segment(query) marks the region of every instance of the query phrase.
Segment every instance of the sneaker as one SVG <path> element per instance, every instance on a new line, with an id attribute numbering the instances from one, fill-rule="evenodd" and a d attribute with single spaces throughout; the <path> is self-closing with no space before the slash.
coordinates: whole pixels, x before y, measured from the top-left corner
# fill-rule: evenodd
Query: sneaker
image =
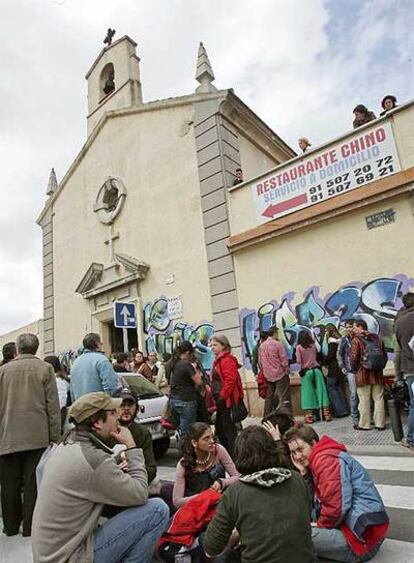
<path id="1" fill-rule="evenodd" d="M 402 446 L 407 448 L 413 451 L 414 451 L 414 445 L 409 443 L 405 437 L 401 442 L 401 444 Z"/>
<path id="2" fill-rule="evenodd" d="M 361 427 L 357 424 L 354 424 L 353 427 L 355 430 L 362 431 L 369 431 L 372 429 L 370 428 L 365 428 Z"/>

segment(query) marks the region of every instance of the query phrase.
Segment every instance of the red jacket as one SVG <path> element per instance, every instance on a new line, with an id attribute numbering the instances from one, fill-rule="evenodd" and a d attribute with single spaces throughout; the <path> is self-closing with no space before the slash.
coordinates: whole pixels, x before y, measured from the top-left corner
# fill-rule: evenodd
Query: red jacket
<path id="1" fill-rule="evenodd" d="M 357 460 L 348 454 L 344 445 L 339 443 L 327 436 L 323 436 L 313 448 L 309 460 L 309 467 L 312 477 L 316 495 L 320 503 L 320 514 L 317 521 L 317 526 L 321 528 L 338 528 L 343 532 L 348 544 L 354 553 L 361 556 L 369 552 L 384 539 L 388 526 L 389 520 L 380 496 L 370 476 Z"/>
<path id="2" fill-rule="evenodd" d="M 211 489 L 207 489 L 190 500 L 178 509 L 168 529 L 160 539 L 159 546 L 168 542 L 185 545 L 189 548 L 198 534 L 205 529 L 215 514 L 217 505 L 221 497 L 221 493 L 216 492 Z"/>
<path id="3" fill-rule="evenodd" d="M 239 400 L 243 398 L 243 391 L 242 384 L 239 372 L 239 364 L 237 358 L 229 352 L 222 352 L 215 359 L 212 369 L 212 373 L 213 379 L 220 379 L 220 398 L 225 401 L 225 403 L 228 408 L 233 404 L 238 404 Z"/>

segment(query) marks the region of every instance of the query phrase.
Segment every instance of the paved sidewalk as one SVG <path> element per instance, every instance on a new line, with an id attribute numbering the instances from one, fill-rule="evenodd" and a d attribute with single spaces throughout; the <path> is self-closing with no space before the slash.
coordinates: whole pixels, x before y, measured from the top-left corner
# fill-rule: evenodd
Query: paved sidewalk
<path id="1" fill-rule="evenodd" d="M 313 424 L 315 431 L 321 436 L 325 434 L 346 445 L 351 449 L 355 446 L 392 446 L 397 450 L 401 450 L 407 453 L 407 449 L 402 447 L 399 443 L 395 443 L 389 419 L 387 419 L 385 431 L 377 431 L 374 427 L 369 431 L 362 431 L 354 430 L 351 416 L 340 418 L 335 418 L 330 422 L 317 422 Z M 250 417 L 244 421 L 243 426 L 247 426 L 253 424 L 260 424 L 260 418 Z M 403 423 L 404 432 L 406 432 L 406 420 L 404 416 Z"/>

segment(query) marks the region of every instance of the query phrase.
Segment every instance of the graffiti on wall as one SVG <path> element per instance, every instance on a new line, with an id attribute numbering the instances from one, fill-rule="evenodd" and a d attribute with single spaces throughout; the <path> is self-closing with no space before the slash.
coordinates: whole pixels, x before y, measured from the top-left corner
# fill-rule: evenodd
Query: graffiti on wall
<path id="1" fill-rule="evenodd" d="M 196 326 L 183 322 L 172 321 L 169 317 L 168 312 L 168 305 L 166 297 L 160 297 L 154 301 L 147 303 L 144 307 L 144 327 L 146 352 L 156 351 L 158 355 L 171 354 L 178 343 L 186 340 L 192 343 L 204 368 L 209 369 L 212 363 L 213 357 L 211 350 L 208 345 L 209 340 L 213 334 L 214 331 L 211 323 L 202 323 Z"/>
<path id="2" fill-rule="evenodd" d="M 286 293 L 279 302 L 272 300 L 260 306 L 257 310 L 244 308 L 240 312 L 240 326 L 242 339 L 244 364 L 246 368 L 251 369 L 250 359 L 260 331 L 266 331 L 272 324 L 278 327 L 280 340 L 286 346 L 291 363 L 295 362 L 294 350 L 300 332 L 304 330 L 312 333 L 318 347 L 327 352 L 327 337 L 325 327 L 331 323 L 342 332 L 345 321 L 349 319 L 362 319 L 367 322 L 369 330 L 381 336 L 389 352 L 393 351 L 392 338 L 392 329 L 395 316 L 402 305 L 400 297 L 409 290 L 414 281 L 401 273 L 391 278 L 376 278 L 367 283 L 353 282 L 343 286 L 333 293 L 321 298 L 318 287 L 311 287 L 305 292 L 303 300 L 295 303 L 295 292 Z"/>

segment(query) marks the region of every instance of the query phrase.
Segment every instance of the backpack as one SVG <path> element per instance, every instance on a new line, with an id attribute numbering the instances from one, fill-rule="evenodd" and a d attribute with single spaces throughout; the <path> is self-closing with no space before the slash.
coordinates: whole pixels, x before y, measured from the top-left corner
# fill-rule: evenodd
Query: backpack
<path id="1" fill-rule="evenodd" d="M 377 337 L 373 340 L 360 337 L 363 344 L 363 348 L 362 359 L 361 363 L 364 368 L 369 370 L 376 371 L 382 371 L 387 363 L 387 359 L 384 353 L 382 348 L 380 339 Z"/>

